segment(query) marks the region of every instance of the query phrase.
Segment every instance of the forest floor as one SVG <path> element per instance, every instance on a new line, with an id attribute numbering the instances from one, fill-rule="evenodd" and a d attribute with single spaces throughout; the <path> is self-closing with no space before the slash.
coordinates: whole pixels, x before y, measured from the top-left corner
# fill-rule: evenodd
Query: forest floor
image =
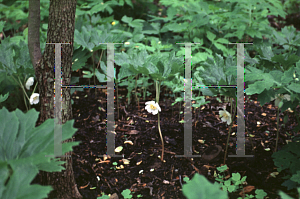
<path id="1" fill-rule="evenodd" d="M 74 136 L 76 141 L 81 141 L 79 146 L 74 147 L 73 156 L 73 168 L 76 182 L 79 190 L 85 198 L 92 199 L 99 197 L 100 193 L 111 194 L 117 194 L 119 198 L 123 198 L 121 192 L 126 189 L 130 189 L 134 199 L 141 195 L 143 199 L 170 199 L 185 198 L 182 193 L 183 178 L 188 176 L 191 180 L 196 172 L 205 176 L 210 182 L 215 182 L 214 174 L 216 168 L 224 164 L 224 156 L 229 128 L 227 124 L 221 121 L 219 117 L 219 112 L 225 104 L 230 111 L 228 104 L 219 102 L 215 96 L 206 99 L 209 103 L 197 109 L 196 114 L 193 107 L 192 151 L 194 155 L 202 155 L 206 149 L 217 156 L 210 159 L 203 158 L 175 157 L 184 154 L 184 124 L 178 122 L 183 119 L 183 114 L 179 114 L 179 103 L 175 104 L 172 111 L 171 101 L 161 94 L 160 99 L 161 110 L 160 114 L 161 128 L 165 145 L 164 162 L 160 161 L 161 151 L 161 142 L 157 126 L 157 115 L 153 115 L 145 110 L 145 101 L 150 101 L 154 99 L 154 94 L 138 105 L 133 99 L 128 107 L 124 97 L 120 100 L 120 104 L 123 108 L 119 110 L 119 119 L 117 111 L 117 104 L 115 100 L 115 147 L 122 146 L 123 150 L 117 154 L 124 157 L 103 157 L 106 153 L 106 89 L 98 89 L 95 97 L 95 89 L 87 89 L 83 92 L 75 91 L 72 96 L 74 102 L 72 106 L 73 116 L 75 120 L 74 127 L 78 129 Z M 227 157 L 226 164 L 229 169 L 228 174 L 239 172 L 242 176 L 246 176 L 248 185 L 244 185 L 245 194 L 254 194 L 255 189 L 263 189 L 271 199 L 279 198 L 276 191 L 281 190 L 295 197 L 296 191 L 289 191 L 281 185 L 284 181 L 282 177 L 286 174 L 282 172 L 275 178 L 270 175 L 277 171 L 271 156 L 275 148 L 277 127 L 276 115 L 278 110 L 274 105 L 274 101 L 261 107 L 257 101 L 257 96 L 245 97 L 245 124 L 248 130 L 245 134 L 246 141 L 245 146 L 245 155 L 254 155 L 254 158 L 245 158 Z M 287 123 L 279 129 L 278 151 L 292 138 L 286 134 L 297 135 L 291 130 L 298 124 L 293 113 L 287 111 L 288 119 Z M 236 155 L 236 135 L 231 135 L 228 150 L 228 155 Z M 242 196 L 242 191 L 229 194 L 230 199 L 234 199 Z M 124 88 L 119 90 L 120 96 L 126 96 L 128 90 Z M 210 150 L 217 145 L 222 146 L 222 151 Z M 237 131 L 235 120 L 231 133 Z M 280 124 L 283 124 L 283 113 L 280 113 Z M 124 164 L 122 158 L 129 160 L 129 164 Z M 250 141 L 250 134 L 254 135 Z M 299 105 L 296 112 L 300 111 Z M 183 106 L 180 111 L 184 111 Z"/>

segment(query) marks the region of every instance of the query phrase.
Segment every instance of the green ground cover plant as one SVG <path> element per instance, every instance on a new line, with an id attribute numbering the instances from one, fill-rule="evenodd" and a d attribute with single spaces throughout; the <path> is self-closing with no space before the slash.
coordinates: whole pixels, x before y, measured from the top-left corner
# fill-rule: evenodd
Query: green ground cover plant
<path id="1" fill-rule="evenodd" d="M 60 165 L 64 163 L 56 158 L 46 157 L 52 154 L 54 156 L 54 119 L 49 119 L 39 126 L 35 127 L 36 122 L 39 113 L 36 110 L 32 109 L 25 113 L 18 109 L 16 111 L 10 112 L 5 108 L 0 109 L 0 119 L 1 123 L 0 130 L 0 188 L 0 199 L 23 198 L 44 198 L 53 189 L 49 186 L 31 185 L 31 181 L 35 178 L 39 171 L 56 172 L 62 171 L 65 168 Z M 62 126 L 62 140 L 71 139 L 76 130 L 73 126 L 73 121 L 69 121 Z M 72 150 L 72 147 L 78 145 L 79 142 L 62 143 L 62 152 L 65 153 Z"/>

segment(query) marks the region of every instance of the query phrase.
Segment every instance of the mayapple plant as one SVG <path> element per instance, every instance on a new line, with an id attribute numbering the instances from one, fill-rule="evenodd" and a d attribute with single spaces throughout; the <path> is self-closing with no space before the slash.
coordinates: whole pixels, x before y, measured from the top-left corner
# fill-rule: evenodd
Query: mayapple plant
<path id="1" fill-rule="evenodd" d="M 278 94 L 274 97 L 276 98 L 271 98 L 271 101 L 275 100 L 274 104 L 277 108 L 277 128 L 276 143 L 274 151 L 275 153 L 277 150 L 278 145 L 279 131 L 279 112 L 281 108 L 283 105 L 283 100 L 291 101 L 289 100 L 291 100 L 290 95 L 286 94 L 285 95 L 281 94 Z"/>
<path id="2" fill-rule="evenodd" d="M 149 101 L 145 103 L 146 105 L 145 109 L 150 113 L 152 113 L 154 115 L 158 114 L 158 128 L 162 144 L 162 152 L 161 159 L 163 162 L 164 148 L 164 144 L 162 135 L 160 127 L 160 121 L 158 111 L 161 112 L 161 109 L 158 103 L 154 101 Z"/>
<path id="3" fill-rule="evenodd" d="M 222 121 L 227 123 L 227 125 L 230 125 L 228 135 L 225 153 L 224 158 L 224 163 L 225 165 L 231 129 L 233 124 L 233 119 L 235 119 L 236 111 L 236 106 L 234 106 L 234 112 L 233 109 L 233 102 L 235 98 L 236 100 L 237 94 L 237 89 L 235 88 L 222 87 L 223 84 L 227 86 L 232 85 L 237 85 L 237 66 L 232 56 L 228 56 L 224 63 L 223 56 L 216 54 L 216 56 L 214 59 L 209 57 L 205 63 L 200 67 L 195 70 L 197 70 L 194 75 L 197 85 L 221 85 L 219 86 L 215 86 L 219 88 L 202 88 L 200 89 L 204 95 L 211 96 L 215 96 L 219 94 L 223 96 L 231 98 L 230 102 L 231 106 L 231 114 L 225 110 L 219 112 Z"/>
<path id="4" fill-rule="evenodd" d="M 124 74 L 119 77 L 125 76 L 125 72 L 126 70 L 126 75 L 130 73 L 130 75 L 134 75 L 143 74 L 146 76 L 148 75 L 150 78 L 154 80 L 156 87 L 155 86 L 156 92 L 156 104 L 154 104 L 150 101 L 147 105 L 148 105 L 147 110 L 161 110 L 158 108 L 161 83 L 164 81 L 169 81 L 179 72 L 183 73 L 183 69 L 184 69 L 183 65 L 184 59 L 175 56 L 175 52 L 154 52 L 154 54 L 149 55 L 146 50 L 141 50 L 140 52 L 129 55 L 123 52 L 121 53 L 115 54 L 115 63 L 122 66 L 119 74 Z M 163 137 L 162 136 L 160 126 L 159 112 L 157 111 L 158 117 L 158 128 L 160 136 L 162 143 L 162 152 L 161 161 L 163 161 L 164 149 Z"/>
<path id="5" fill-rule="evenodd" d="M 30 75 L 34 74 L 34 69 L 32 65 L 28 51 L 28 45 L 22 40 L 16 43 L 9 38 L 5 38 L 5 39 L 1 41 L 0 52 L 1 52 L 0 63 L 0 71 L 4 72 L 10 79 L 10 77 L 18 84 L 19 84 L 23 91 L 23 95 L 26 108 L 28 112 L 28 109 L 25 97 L 30 101 L 30 99 L 27 95 L 23 85 L 27 84 L 26 87 L 29 91 L 30 86 L 32 86 L 34 81 L 33 77 L 29 78 L 26 83 L 25 82 L 27 77 Z M 32 99 L 37 99 L 37 95 L 33 95 Z M 32 100 L 32 103 L 36 102 L 36 100 Z M 22 82 L 24 77 L 24 83 L 21 82 L 22 79 Z"/>
<path id="6" fill-rule="evenodd" d="M 183 59 L 176 57 L 175 56 L 175 52 L 171 53 L 164 53 L 165 56 L 163 57 L 158 53 L 152 55 L 154 56 L 149 59 L 157 57 L 159 59 L 152 59 L 153 60 L 144 65 L 144 67 L 147 66 L 146 69 L 148 69 L 150 76 L 151 77 L 155 80 L 156 86 L 156 103 L 159 103 L 160 88 L 161 84 L 162 81 L 166 81 L 172 77 L 183 69 L 182 65 L 183 63 Z M 163 161 L 164 149 L 164 144 L 162 135 L 160 127 L 160 122 L 159 113 L 158 111 L 154 111 L 157 112 L 158 116 L 158 128 L 162 144 L 162 152 L 161 161 Z M 152 108 L 156 107 L 158 110 L 159 106 L 158 107 L 152 104 Z"/>
<path id="7" fill-rule="evenodd" d="M 27 111 L 30 109 L 30 106 L 28 110 L 27 104 L 25 99 L 25 95 L 29 101 L 31 105 L 33 104 L 37 104 L 39 101 L 39 95 L 38 93 L 34 93 L 34 92 L 36 88 L 37 84 L 36 84 L 32 93 L 30 97 L 31 98 L 29 98 L 19 77 L 18 78 L 19 82 L 15 80 L 15 79 L 12 75 L 11 77 L 17 82 L 18 82 L 23 91 L 24 95 L 24 101 Z M 27 90 L 30 90 L 30 87 L 33 85 L 34 81 L 34 77 L 31 77 L 26 81 L 25 86 Z M 26 77 L 25 78 L 26 80 Z"/>
<path id="8" fill-rule="evenodd" d="M 229 141 L 231 129 L 233 124 L 232 119 L 232 117 L 230 117 L 235 115 L 236 107 L 235 105 L 234 114 L 232 114 L 233 100 L 231 100 L 231 115 L 229 112 L 228 113 L 224 107 L 223 110 L 219 111 L 219 115 L 220 115 L 219 117 L 221 118 L 222 122 L 227 122 L 227 125 L 230 125 L 228 132 L 227 142 L 226 144 L 226 148 L 224 156 L 224 165 L 226 161 L 226 159 L 228 148 Z"/>

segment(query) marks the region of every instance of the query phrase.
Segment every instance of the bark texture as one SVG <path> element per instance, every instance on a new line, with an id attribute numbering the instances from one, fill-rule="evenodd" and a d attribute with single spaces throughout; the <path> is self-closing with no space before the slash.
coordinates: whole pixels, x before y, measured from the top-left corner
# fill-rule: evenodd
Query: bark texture
<path id="1" fill-rule="evenodd" d="M 69 44 L 62 44 L 61 51 L 61 57 L 62 85 L 69 85 L 71 78 L 71 72 L 73 51 L 73 47 L 75 24 L 76 0 L 50 0 L 49 17 L 47 36 L 47 43 L 71 43 Z M 37 126 L 41 124 L 49 118 L 54 118 L 54 81 L 55 49 L 55 44 L 46 44 L 45 50 L 41 58 L 37 65 L 34 65 L 36 78 L 37 78 L 39 88 L 40 110 L 39 120 L 37 122 Z M 66 169 L 61 172 L 50 173 L 44 172 L 40 172 L 41 180 L 41 185 L 51 185 L 55 189 L 48 196 L 48 198 L 70 199 L 71 198 L 82 198 L 77 188 L 74 177 L 72 163 L 71 153 L 64 154 L 70 157 L 64 157 L 60 159 L 67 162 L 63 165 Z M 70 92 L 70 88 L 62 88 L 62 122 L 63 124 L 72 118 L 71 97 Z"/>
<path id="2" fill-rule="evenodd" d="M 28 26 L 28 47 L 30 56 L 33 66 L 35 66 L 41 58 L 42 55 L 41 55 L 39 31 L 40 27 L 40 0 L 29 0 L 29 7 Z"/>

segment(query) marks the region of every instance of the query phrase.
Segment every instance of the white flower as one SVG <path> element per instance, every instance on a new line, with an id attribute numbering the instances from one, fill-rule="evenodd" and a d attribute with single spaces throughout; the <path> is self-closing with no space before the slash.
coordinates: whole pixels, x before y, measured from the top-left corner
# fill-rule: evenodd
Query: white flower
<path id="1" fill-rule="evenodd" d="M 219 114 L 221 118 L 222 122 L 227 122 L 228 125 L 232 124 L 231 123 L 231 114 L 224 109 L 223 108 L 223 112 L 222 110 L 218 112 L 220 113 Z"/>
<path id="2" fill-rule="evenodd" d="M 39 101 L 39 94 L 37 93 L 33 93 L 30 98 L 30 104 L 32 105 L 33 104 L 37 104 Z"/>
<path id="3" fill-rule="evenodd" d="M 26 86 L 27 90 L 31 89 L 30 88 L 30 86 L 32 86 L 34 82 L 34 77 L 32 77 L 28 78 L 28 79 L 25 86 Z"/>
<path id="4" fill-rule="evenodd" d="M 154 102 L 156 101 L 149 101 L 145 103 L 146 105 L 145 109 L 150 113 L 153 113 L 151 114 L 155 115 L 159 112 L 157 111 L 161 112 L 161 109 L 159 105 L 157 105 L 159 104 Z"/>

